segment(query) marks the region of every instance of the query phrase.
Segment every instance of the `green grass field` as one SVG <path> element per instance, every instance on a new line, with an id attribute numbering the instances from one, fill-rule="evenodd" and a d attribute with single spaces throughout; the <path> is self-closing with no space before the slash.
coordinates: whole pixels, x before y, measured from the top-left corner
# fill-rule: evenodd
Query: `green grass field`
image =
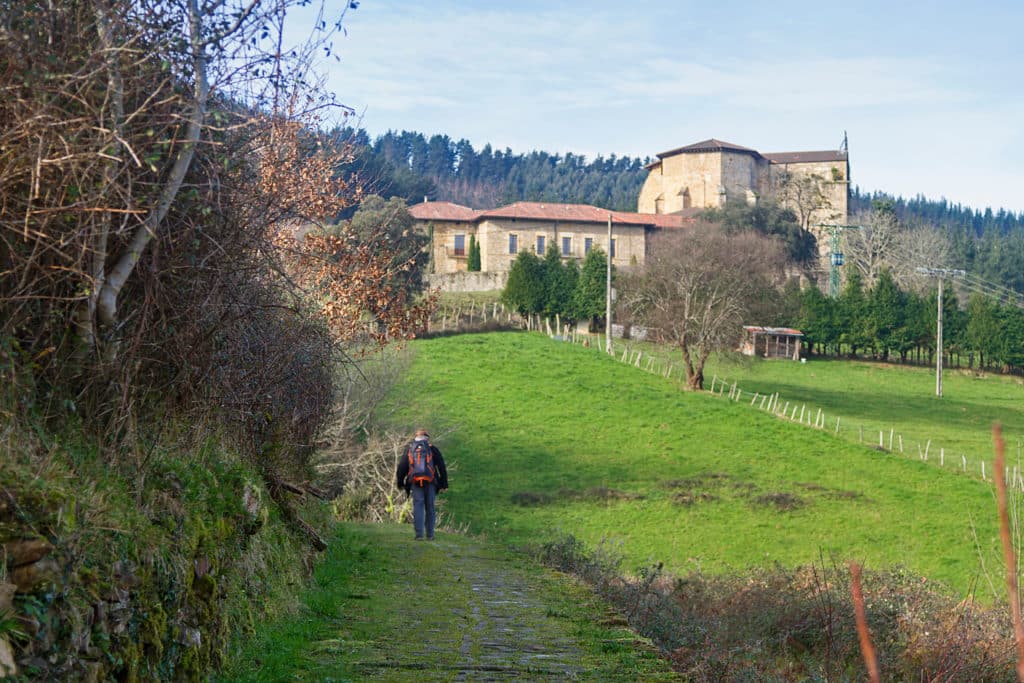
<path id="1" fill-rule="evenodd" d="M 935 367 L 915 367 L 871 362 L 813 359 L 805 363 L 767 361 L 731 356 L 710 359 L 705 374 L 709 389 L 716 377 L 716 394 L 726 383 L 725 396 L 734 382 L 742 391 L 748 405 L 755 394 L 779 393 L 781 406 L 806 406 L 812 422 L 819 408 L 824 412 L 828 429 L 834 431 L 838 416 L 840 437 L 853 442 L 878 445 L 880 431 L 885 449 L 892 433 L 894 451 L 899 451 L 899 437 L 903 436 L 904 454 L 915 457 L 927 449 L 930 461 L 937 464 L 944 449 L 948 468 L 960 468 L 965 455 L 970 472 L 980 477 L 980 460 L 990 461 L 992 453 L 991 424 L 998 420 L 1003 426 L 1010 461 L 1021 457 L 1024 438 L 1024 378 L 948 368 L 943 372 L 943 398 L 935 397 Z M 678 359 L 678 352 L 648 344 L 617 341 L 620 355 L 624 347 L 657 358 L 657 369 Z"/>
<path id="2" fill-rule="evenodd" d="M 875 568 L 899 564 L 964 594 L 979 580 L 979 595 L 990 594 L 986 569 L 996 587 L 1001 585 L 992 484 L 909 457 L 883 453 L 752 409 L 748 403 L 680 391 L 676 383 L 618 362 L 594 350 L 526 333 L 497 333 L 418 341 L 413 346 L 416 358 L 406 382 L 394 395 L 416 406 L 399 413 L 408 424 L 430 424 L 451 468 L 452 490 L 441 498 L 448 522 L 516 544 L 570 532 L 590 544 L 613 543 L 634 569 L 661 561 L 673 572 L 727 572 L 780 563 L 786 567 L 815 562 L 857 560 Z M 876 415 L 958 443 L 984 450 L 991 418 L 1003 420 L 1011 429 L 1021 424 L 1017 383 L 950 376 L 946 397 L 939 402 L 910 388 L 927 386 L 928 371 L 828 363 L 755 363 L 745 367 L 750 390 L 793 392 L 791 399 L 822 406 L 827 399 L 848 409 L 843 415 Z"/>

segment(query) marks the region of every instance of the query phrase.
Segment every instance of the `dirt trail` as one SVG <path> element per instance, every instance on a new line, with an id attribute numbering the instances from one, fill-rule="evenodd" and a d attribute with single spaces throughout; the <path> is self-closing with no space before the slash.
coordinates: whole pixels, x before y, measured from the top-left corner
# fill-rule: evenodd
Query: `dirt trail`
<path id="1" fill-rule="evenodd" d="M 409 538 L 405 561 L 391 570 L 391 580 L 380 588 L 382 598 L 402 607 L 403 632 L 394 635 L 394 647 L 383 657 L 358 661 L 357 668 L 370 680 L 397 680 L 400 672 L 431 671 L 444 681 L 572 680 L 579 678 L 582 653 L 574 638 L 569 635 L 564 622 L 552 616 L 536 574 L 496 554 L 479 541 L 464 537 L 439 535 L 434 542 L 416 542 Z"/>

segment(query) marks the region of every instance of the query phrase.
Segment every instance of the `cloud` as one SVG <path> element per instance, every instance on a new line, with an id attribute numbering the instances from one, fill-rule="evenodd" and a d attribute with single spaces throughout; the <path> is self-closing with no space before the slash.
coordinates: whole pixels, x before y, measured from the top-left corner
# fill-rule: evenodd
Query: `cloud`
<path id="1" fill-rule="evenodd" d="M 390 128 L 444 134 L 523 152 L 535 149 L 643 156 L 712 136 L 766 151 L 827 148 L 838 144 L 844 130 L 849 130 L 855 178 L 862 187 L 910 194 L 945 195 L 955 201 L 983 201 L 1023 209 L 1014 187 L 1024 146 L 1017 124 L 1024 113 L 1022 99 L 1002 77 L 1015 53 L 1005 46 L 997 59 L 980 47 L 949 52 L 952 36 L 881 31 L 867 15 L 859 27 L 848 14 L 843 33 L 825 30 L 826 11 L 791 16 L 768 8 L 716 8 L 684 2 L 631 5 L 523 2 L 497 5 L 455 0 L 446 4 L 364 3 L 347 17 L 348 36 L 335 42 L 342 61 L 329 67 L 328 82 L 341 101 L 365 113 L 364 124 L 374 135 Z"/>

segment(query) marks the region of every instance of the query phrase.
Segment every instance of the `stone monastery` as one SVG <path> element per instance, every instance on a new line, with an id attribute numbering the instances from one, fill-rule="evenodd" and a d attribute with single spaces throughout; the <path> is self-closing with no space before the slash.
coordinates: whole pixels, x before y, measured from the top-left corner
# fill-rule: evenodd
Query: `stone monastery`
<path id="1" fill-rule="evenodd" d="M 704 208 L 721 207 L 728 201 L 756 202 L 760 197 L 773 197 L 795 212 L 803 227 L 815 233 L 827 267 L 828 250 L 827 225 L 845 224 L 848 216 L 849 163 L 847 150 L 768 153 L 713 139 L 659 153 L 639 193 L 637 213 L 611 211 L 588 205 L 520 202 L 494 209 L 477 210 L 447 202 L 425 202 L 409 207 L 418 228 L 431 235 L 431 284 L 447 289 L 500 289 L 518 253 L 526 248 L 542 256 L 551 244 L 556 245 L 564 259 L 582 259 L 595 246 L 610 254 L 614 265 L 621 268 L 645 263 L 652 235 L 661 230 L 677 230 L 696 223 L 696 217 Z M 466 271 L 470 235 L 481 246 L 481 273 L 454 275 Z M 608 221 L 612 222 L 612 241 L 608 244 Z"/>

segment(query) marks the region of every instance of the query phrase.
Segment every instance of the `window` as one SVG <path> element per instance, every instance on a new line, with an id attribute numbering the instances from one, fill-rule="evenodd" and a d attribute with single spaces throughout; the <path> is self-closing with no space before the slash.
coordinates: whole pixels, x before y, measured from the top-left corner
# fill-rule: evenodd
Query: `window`
<path id="1" fill-rule="evenodd" d="M 593 247 L 593 238 L 587 237 L 584 242 L 584 255 L 589 254 Z"/>
<path id="2" fill-rule="evenodd" d="M 546 239 L 544 235 L 538 235 L 536 239 L 536 253 L 539 255 L 544 255 L 546 248 Z"/>
<path id="3" fill-rule="evenodd" d="M 610 257 L 613 258 L 616 256 L 616 239 L 612 237 L 610 248 Z"/>
<path id="4" fill-rule="evenodd" d="M 509 254 L 518 254 L 518 234 L 509 234 Z"/>
<path id="5" fill-rule="evenodd" d="M 562 243 L 561 256 L 572 256 L 572 237 L 562 237 Z"/>
<path id="6" fill-rule="evenodd" d="M 465 234 L 454 234 L 454 256 L 466 256 L 465 241 Z"/>

